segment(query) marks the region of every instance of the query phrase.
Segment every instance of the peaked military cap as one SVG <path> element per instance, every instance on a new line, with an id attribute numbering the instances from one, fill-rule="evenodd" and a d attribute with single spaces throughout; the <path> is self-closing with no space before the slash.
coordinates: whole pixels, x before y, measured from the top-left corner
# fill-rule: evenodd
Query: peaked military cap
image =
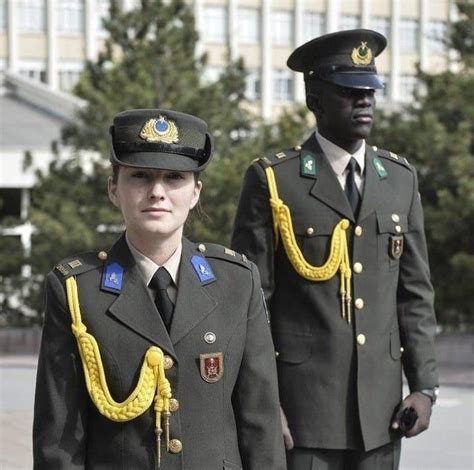
<path id="1" fill-rule="evenodd" d="M 316 38 L 298 47 L 290 56 L 287 62 L 288 68 L 305 74 L 305 80 L 315 78 L 334 83 L 340 86 L 351 88 L 378 89 L 385 87 L 377 74 L 374 59 L 386 48 L 387 40 L 383 35 L 373 30 L 361 29 L 354 29 L 327 34 Z"/>
<path id="2" fill-rule="evenodd" d="M 111 162 L 124 166 L 183 171 L 202 171 L 210 162 L 212 146 L 210 136 L 207 130 L 207 125 L 203 120 L 191 115 L 170 110 L 160 109 L 135 109 L 122 112 L 115 116 L 110 130 L 111 140 Z"/>

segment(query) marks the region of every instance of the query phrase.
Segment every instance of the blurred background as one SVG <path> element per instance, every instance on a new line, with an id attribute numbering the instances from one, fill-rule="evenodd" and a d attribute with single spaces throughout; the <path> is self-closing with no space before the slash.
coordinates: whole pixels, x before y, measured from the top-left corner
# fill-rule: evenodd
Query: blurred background
<path id="1" fill-rule="evenodd" d="M 109 173 L 107 133 L 114 114 L 130 108 L 169 108 L 198 115 L 208 122 L 214 140 L 215 160 L 204 176 L 203 212 L 190 220 L 185 233 L 190 239 L 216 242 L 228 245 L 242 177 L 248 164 L 256 157 L 300 144 L 316 125 L 304 103 L 304 84 L 301 76 L 286 68 L 286 59 L 294 48 L 312 38 L 332 31 L 362 27 L 378 30 L 388 38 L 388 47 L 376 63 L 386 87 L 377 93 L 376 125 L 369 143 L 402 155 L 418 169 L 436 301 L 438 328 L 437 349 L 447 395 L 440 400 L 438 428 L 409 443 L 405 468 L 473 468 L 473 456 L 474 259 L 474 1 L 445 0 L 0 0 L 0 456 L 0 469 L 31 468 L 30 450 L 31 416 L 36 360 L 42 321 L 44 275 L 63 257 L 84 251 L 107 249 L 122 229 L 118 211 L 113 210 L 106 196 L 106 180 Z M 465 438 L 446 442 L 446 431 L 451 429 Z M 444 467 L 443 456 L 451 463 Z"/>

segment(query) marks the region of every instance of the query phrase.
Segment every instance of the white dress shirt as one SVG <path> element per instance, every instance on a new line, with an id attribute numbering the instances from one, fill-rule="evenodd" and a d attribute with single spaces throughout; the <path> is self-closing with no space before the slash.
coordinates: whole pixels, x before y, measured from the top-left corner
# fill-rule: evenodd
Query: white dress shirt
<path id="1" fill-rule="evenodd" d="M 315 134 L 317 140 L 322 150 L 326 156 L 343 190 L 345 189 L 346 178 L 348 173 L 347 166 L 351 158 L 354 157 L 359 165 L 360 171 L 355 173 L 355 182 L 360 194 L 363 195 L 365 158 L 366 144 L 364 139 L 361 145 L 353 155 L 349 153 L 324 137 L 316 131 Z"/>
<path id="2" fill-rule="evenodd" d="M 161 266 L 158 265 L 153 261 L 137 249 L 131 242 L 126 233 L 125 235 L 126 241 L 134 259 L 152 296 L 153 299 L 156 295 L 156 292 L 148 286 L 153 276 L 159 267 L 164 267 L 170 275 L 173 282 L 167 289 L 168 297 L 169 295 L 171 301 L 175 304 L 177 295 L 177 283 L 182 251 L 182 241 L 175 251 L 167 261 Z"/>

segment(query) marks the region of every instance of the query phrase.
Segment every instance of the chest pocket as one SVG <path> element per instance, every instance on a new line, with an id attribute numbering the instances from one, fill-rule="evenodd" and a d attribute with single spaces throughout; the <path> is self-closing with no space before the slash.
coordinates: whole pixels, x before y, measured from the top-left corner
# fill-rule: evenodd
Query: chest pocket
<path id="1" fill-rule="evenodd" d="M 311 356 L 312 343 L 314 340 L 312 336 L 306 335 L 286 333 L 275 333 L 274 338 L 275 346 L 278 353 L 277 361 L 281 363 L 294 364 L 300 364 L 307 360 Z"/>
<path id="2" fill-rule="evenodd" d="M 398 270 L 400 259 L 403 255 L 404 248 L 405 235 L 408 231 L 408 219 L 406 214 L 381 213 L 377 211 L 378 249 L 378 256 L 379 266 L 390 271 Z"/>
<path id="3" fill-rule="evenodd" d="M 315 266 L 319 266 L 325 263 L 330 253 L 331 241 L 331 237 L 335 226 L 340 222 L 341 218 L 336 216 L 310 217 L 307 216 L 293 215 L 293 228 L 300 248 L 306 260 L 311 264 Z"/>

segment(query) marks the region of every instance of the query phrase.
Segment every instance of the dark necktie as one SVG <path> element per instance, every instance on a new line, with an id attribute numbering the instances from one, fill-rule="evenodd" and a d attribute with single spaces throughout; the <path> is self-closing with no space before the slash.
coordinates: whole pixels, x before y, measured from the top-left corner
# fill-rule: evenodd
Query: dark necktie
<path id="1" fill-rule="evenodd" d="M 354 213 L 354 214 L 357 219 L 361 198 L 358 189 L 355 182 L 355 172 L 359 169 L 359 165 L 354 157 L 351 158 L 347 166 L 347 170 L 348 170 L 346 178 L 345 193 Z"/>
<path id="2" fill-rule="evenodd" d="M 148 285 L 156 291 L 155 304 L 168 331 L 169 331 L 173 314 L 174 306 L 168 295 L 167 288 L 171 285 L 172 281 L 171 276 L 165 268 L 161 267 L 156 272 Z"/>

